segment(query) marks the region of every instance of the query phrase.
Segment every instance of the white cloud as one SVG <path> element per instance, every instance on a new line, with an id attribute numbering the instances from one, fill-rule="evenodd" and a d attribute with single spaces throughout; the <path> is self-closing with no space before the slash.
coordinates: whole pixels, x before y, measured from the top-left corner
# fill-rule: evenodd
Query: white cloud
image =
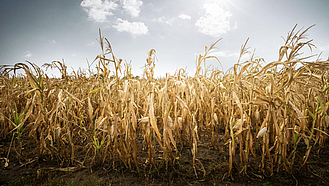
<path id="1" fill-rule="evenodd" d="M 122 32 L 126 32 L 130 33 L 135 37 L 137 35 L 144 35 L 148 33 L 148 27 L 142 22 L 130 22 L 126 20 L 121 20 L 123 19 L 118 18 L 116 24 L 111 27 L 115 28 L 117 31 Z"/>
<path id="2" fill-rule="evenodd" d="M 27 58 L 31 58 L 33 54 L 29 51 L 25 51 L 27 52 L 24 52 L 24 57 Z"/>
<path id="3" fill-rule="evenodd" d="M 229 20 L 232 15 L 229 11 L 222 8 L 219 4 L 215 3 L 208 3 L 204 4 L 203 9 L 205 9 L 205 14 L 201 17 L 199 18 L 195 24 L 199 32 L 210 36 L 217 37 L 223 34 L 228 32 L 230 29 L 230 20 Z"/>
<path id="4" fill-rule="evenodd" d="M 185 14 L 181 14 L 180 13 L 179 18 L 185 20 L 186 19 L 187 20 L 191 20 L 191 16 Z"/>
<path id="5" fill-rule="evenodd" d="M 122 0 L 123 8 L 127 13 L 131 15 L 131 17 L 138 17 L 140 12 L 140 7 L 142 6 L 143 2 L 139 0 Z"/>
<path id="6" fill-rule="evenodd" d="M 166 24 L 171 25 L 173 24 L 174 18 L 170 19 L 168 19 L 164 16 L 162 16 L 157 19 L 153 19 L 153 21 L 154 21 Z"/>
<path id="7" fill-rule="evenodd" d="M 107 22 L 107 16 L 112 15 L 113 15 L 112 11 L 117 9 L 118 5 L 115 1 L 104 0 L 83 0 L 80 5 L 88 14 L 88 18 L 96 22 Z"/>

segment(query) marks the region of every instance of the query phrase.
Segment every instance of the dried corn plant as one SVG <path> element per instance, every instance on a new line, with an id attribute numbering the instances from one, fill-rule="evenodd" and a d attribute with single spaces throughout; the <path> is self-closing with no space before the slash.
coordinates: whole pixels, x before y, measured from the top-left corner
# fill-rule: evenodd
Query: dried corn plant
<path id="1" fill-rule="evenodd" d="M 165 79 L 154 79 L 154 71 L 156 63 L 155 50 L 149 50 L 142 79 L 136 79 L 132 76 L 130 63 L 122 67 L 122 60 L 114 55 L 109 41 L 99 33 L 99 41 L 102 52 L 89 67 L 89 76 L 81 70 L 68 74 L 65 62 L 55 61 L 42 67 L 58 68 L 62 77 L 58 79 L 48 77 L 41 68 L 31 62 L 19 63 L 13 66 L 1 66 L 0 93 L 0 137 L 11 138 L 10 146 L 7 150 L 7 159 L 16 158 L 22 160 L 28 157 L 42 158 L 46 156 L 57 157 L 61 167 L 76 166 L 91 166 L 106 162 L 114 169 L 121 165 L 138 172 L 142 166 L 155 165 L 164 161 L 166 169 L 179 163 L 183 149 L 189 149 L 193 169 L 196 176 L 205 177 L 207 171 L 199 154 L 201 144 L 209 137 L 209 148 L 216 149 L 218 154 L 225 154 L 229 157 L 227 163 L 230 177 L 236 171 L 247 175 L 249 170 L 261 170 L 267 177 L 282 170 L 292 173 L 295 168 L 303 168 L 315 146 L 324 147 L 328 134 L 329 119 L 328 115 L 329 99 L 328 93 L 329 61 L 308 62 L 311 56 L 302 56 L 301 49 L 306 46 L 311 49 L 315 47 L 311 40 L 307 40 L 306 33 L 312 26 L 304 30 L 296 31 L 297 24 L 288 34 L 283 45 L 279 50 L 279 59 L 268 64 L 261 58 L 255 58 L 247 46 L 248 40 L 242 45 L 238 62 L 225 73 L 216 69 L 210 70 L 206 63 L 208 58 L 216 58 L 210 52 L 220 40 L 205 48 L 205 53 L 196 60 L 196 71 L 194 77 L 189 77 L 184 69 L 180 69 L 173 75 L 167 74 Z M 250 59 L 242 62 L 242 55 L 250 54 Z M 90 68 L 95 62 L 96 74 Z M 122 72 L 125 78 L 121 78 Z"/>

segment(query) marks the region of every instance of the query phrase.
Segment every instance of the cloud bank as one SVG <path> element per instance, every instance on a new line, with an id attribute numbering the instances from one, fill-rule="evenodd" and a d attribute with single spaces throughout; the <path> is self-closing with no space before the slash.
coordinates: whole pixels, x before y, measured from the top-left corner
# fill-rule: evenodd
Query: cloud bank
<path id="1" fill-rule="evenodd" d="M 200 33 L 215 37 L 218 37 L 223 34 L 228 32 L 230 29 L 230 18 L 232 15 L 229 11 L 222 8 L 219 4 L 215 3 L 208 3 L 204 4 L 203 9 L 205 10 L 205 14 L 196 21 L 195 25 Z"/>
<path id="2" fill-rule="evenodd" d="M 156 19 L 154 19 L 152 20 L 157 22 L 166 24 L 171 25 L 173 24 L 174 18 L 169 19 L 164 16 L 162 16 Z"/>
<path id="3" fill-rule="evenodd" d="M 184 14 L 180 14 L 179 17 L 180 19 L 187 20 L 191 20 L 191 16 Z"/>
<path id="4" fill-rule="evenodd" d="M 140 13 L 143 2 L 140 0 L 120 0 L 120 4 L 117 3 L 117 0 L 83 0 L 80 5 L 84 11 L 88 13 L 88 19 L 95 22 L 108 22 L 108 16 L 112 16 L 114 11 L 118 10 L 120 8 L 127 14 L 134 18 L 138 17 Z M 116 18 L 113 16 L 111 20 L 116 19 L 115 23 L 111 26 L 120 32 L 126 32 L 130 33 L 135 37 L 138 35 L 143 35 L 148 33 L 148 27 L 142 22 L 129 22 L 128 20 L 124 20 L 120 18 Z"/>
<path id="5" fill-rule="evenodd" d="M 140 12 L 140 9 L 143 3 L 142 1 L 138 0 L 123 0 L 122 2 L 122 6 L 125 11 L 130 15 L 132 16 L 130 17 L 138 17 Z"/>
<path id="6" fill-rule="evenodd" d="M 88 13 L 88 18 L 93 21 L 98 22 L 107 22 L 107 16 L 113 15 L 112 11 L 116 10 L 118 6 L 118 5 L 116 2 L 107 0 L 104 1 L 100 0 L 83 0 L 80 5 L 84 10 L 84 11 Z"/>
<path id="7" fill-rule="evenodd" d="M 131 33 L 134 37 L 138 35 L 144 35 L 148 33 L 148 27 L 142 22 L 129 22 L 129 21 L 118 18 L 116 24 L 111 27 L 115 28 L 117 31 L 122 32 L 126 32 Z"/>

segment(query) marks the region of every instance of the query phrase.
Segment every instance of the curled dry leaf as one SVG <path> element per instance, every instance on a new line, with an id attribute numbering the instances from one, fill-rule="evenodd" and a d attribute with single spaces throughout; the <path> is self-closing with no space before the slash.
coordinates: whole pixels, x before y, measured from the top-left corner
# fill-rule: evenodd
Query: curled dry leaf
<path id="1" fill-rule="evenodd" d="M 243 115 L 243 118 L 238 119 L 235 123 L 233 127 L 234 130 L 240 129 L 241 125 L 242 126 L 246 119 L 246 117 L 247 116 Z"/>
<path id="2" fill-rule="evenodd" d="M 140 119 L 139 120 L 140 123 L 145 123 L 149 121 L 149 117 L 144 117 Z"/>
<path id="3" fill-rule="evenodd" d="M 267 127 L 265 127 L 261 129 L 258 133 L 256 137 L 257 138 L 259 138 L 263 136 L 267 131 Z"/>

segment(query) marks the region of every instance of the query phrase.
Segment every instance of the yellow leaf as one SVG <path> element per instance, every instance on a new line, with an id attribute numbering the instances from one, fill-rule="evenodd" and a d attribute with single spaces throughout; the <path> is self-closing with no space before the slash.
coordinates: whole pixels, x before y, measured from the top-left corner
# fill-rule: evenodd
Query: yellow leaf
<path id="1" fill-rule="evenodd" d="M 98 88 L 97 88 L 89 92 L 88 95 L 89 97 L 89 95 L 94 93 L 98 91 L 104 87 L 100 87 Z"/>

